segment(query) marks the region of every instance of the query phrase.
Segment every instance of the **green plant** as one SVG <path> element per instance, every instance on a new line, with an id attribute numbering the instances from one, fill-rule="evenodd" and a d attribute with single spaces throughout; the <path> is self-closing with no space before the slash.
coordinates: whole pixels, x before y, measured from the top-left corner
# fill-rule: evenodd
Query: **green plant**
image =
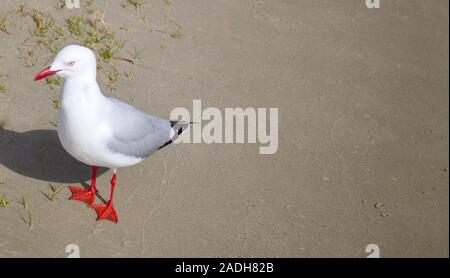
<path id="1" fill-rule="evenodd" d="M 22 216 L 21 219 L 27 224 L 28 224 L 30 228 L 32 228 L 34 224 L 34 218 L 30 211 L 26 210 L 26 216 Z"/>
<path id="2" fill-rule="evenodd" d="M 72 16 L 67 19 L 67 27 L 70 33 L 76 36 L 82 36 L 84 32 L 84 27 L 85 21 L 83 17 L 79 16 Z"/>
<path id="3" fill-rule="evenodd" d="M 23 50 L 19 47 L 18 49 L 19 53 L 19 59 L 23 60 L 24 62 L 26 67 L 33 67 L 36 65 L 37 61 L 37 56 L 36 58 L 33 50 L 29 50 L 24 53 L 23 54 Z"/>
<path id="4" fill-rule="evenodd" d="M 136 60 L 140 59 L 141 58 L 144 51 L 144 49 L 139 49 L 141 50 L 136 49 L 133 45 L 133 48 L 132 52 L 130 52 L 131 57 Z"/>
<path id="5" fill-rule="evenodd" d="M 20 162 L 16 157 L 12 157 L 10 160 L 14 168 L 17 169 L 21 168 Z M 16 138 L 14 137 L 10 137 L 10 138 L 10 143 L 15 143 Z M 15 140 L 13 141 L 11 141 L 11 140 Z"/>
<path id="6" fill-rule="evenodd" d="M 59 96 L 56 97 L 52 99 L 51 99 L 53 107 L 56 109 L 60 109 L 61 105 Z"/>
<path id="7" fill-rule="evenodd" d="M 4 74 L 0 72 L 0 93 L 4 93 L 8 90 L 7 89 L 6 85 L 2 84 L 1 81 L 4 77 L 7 77 L 7 74 Z"/>
<path id="8" fill-rule="evenodd" d="M 84 37 L 84 42 L 86 47 L 92 48 L 97 44 L 101 42 L 102 38 L 102 36 L 98 33 L 96 29 L 89 29 L 91 30 L 87 30 Z"/>
<path id="9" fill-rule="evenodd" d="M 179 38 L 180 36 L 180 30 L 177 29 L 177 30 L 172 31 L 169 33 L 172 38 Z"/>
<path id="10" fill-rule="evenodd" d="M 0 130 L 3 130 L 6 126 L 7 122 L 6 124 L 6 120 L 2 119 L 1 121 L 0 119 Z"/>
<path id="11" fill-rule="evenodd" d="M 54 7 L 58 10 L 63 9 L 66 5 L 66 1 L 64 0 L 58 0 L 56 4 L 56 7 Z"/>
<path id="12" fill-rule="evenodd" d="M 34 218 L 31 213 L 30 206 L 30 200 L 28 197 L 24 196 L 23 195 L 21 203 L 25 210 L 26 215 L 21 217 L 23 221 L 29 225 L 31 227 L 33 226 L 34 222 Z"/>
<path id="13" fill-rule="evenodd" d="M 17 10 L 16 12 L 19 16 L 24 17 L 29 16 L 30 14 L 25 4 L 21 4 Z M 62 0 L 60 1 L 64 1 L 65 4 L 65 0 Z"/>
<path id="14" fill-rule="evenodd" d="M 37 36 L 42 37 L 47 33 L 52 26 L 55 26 L 55 22 L 54 22 L 53 18 L 46 16 L 42 13 L 38 11 L 34 11 L 32 15 L 32 18 L 35 24 L 35 28 L 31 33 Z"/>
<path id="15" fill-rule="evenodd" d="M 4 208 L 8 208 L 9 200 L 7 199 L 5 194 L 1 194 L 0 197 L 0 207 Z"/>
<path id="16" fill-rule="evenodd" d="M 147 22 L 148 20 L 148 16 L 144 14 L 141 13 L 142 7 L 143 5 L 141 1 L 139 0 L 126 0 L 126 1 L 121 3 L 121 7 L 124 8 L 126 8 L 130 6 L 134 7 L 135 10 L 138 15 L 139 19 L 144 22 Z"/>
<path id="17" fill-rule="evenodd" d="M 148 16 L 144 14 L 144 16 L 143 14 L 140 18 L 143 22 L 147 22 L 148 20 Z"/>
<path id="18" fill-rule="evenodd" d="M 44 162 L 48 160 L 48 154 L 49 153 L 46 152 L 38 154 L 38 159 L 40 162 Z"/>
<path id="19" fill-rule="evenodd" d="M 54 89 L 56 87 L 60 87 L 62 84 L 62 79 L 57 76 L 51 76 L 47 78 L 46 77 L 45 81 L 47 85 L 48 85 L 50 89 Z"/>
<path id="20" fill-rule="evenodd" d="M 118 81 L 119 73 L 115 68 L 112 68 L 111 71 L 110 70 L 107 77 L 108 79 L 108 83 L 107 87 L 112 91 L 113 90 L 115 90 L 116 82 Z"/>
<path id="21" fill-rule="evenodd" d="M 39 149 L 42 149 L 46 147 L 53 147 L 57 145 L 54 141 L 50 140 L 46 140 L 48 141 L 43 141 L 38 144 Z"/>
<path id="22" fill-rule="evenodd" d="M 124 72 L 125 77 L 129 79 L 131 78 L 133 72 L 130 70 L 128 70 Z"/>
<path id="23" fill-rule="evenodd" d="M 95 10 L 94 10 L 93 6 L 94 4 L 94 0 L 87 0 L 86 5 L 86 12 L 89 14 L 93 14 Z"/>
<path id="24" fill-rule="evenodd" d="M 14 144 L 15 142 L 16 144 L 17 139 L 16 135 L 11 135 L 7 137 L 8 143 Z M 17 168 L 18 168 L 16 164 L 15 166 Z M 11 162 L 13 162 L 12 159 Z"/>
<path id="25" fill-rule="evenodd" d="M 63 187 L 61 186 L 57 186 L 50 183 L 49 184 L 49 189 L 50 191 L 47 196 L 50 201 L 51 201 L 55 200 L 57 196 L 61 191 Z"/>
<path id="26" fill-rule="evenodd" d="M 111 36 L 107 41 L 104 46 L 99 51 L 99 55 L 102 61 L 108 64 L 111 63 L 112 60 L 120 50 L 124 47 L 125 43 L 125 42 L 117 40 L 114 36 Z"/>
<path id="27" fill-rule="evenodd" d="M 113 70 L 113 71 L 110 72 L 108 76 L 109 81 L 115 83 L 113 82 L 117 82 L 118 78 L 118 74 L 119 76 L 118 72 Z"/>
<path id="28" fill-rule="evenodd" d="M 22 206 L 26 209 L 24 210 L 29 210 L 30 206 L 30 200 L 27 196 L 23 196 L 21 202 Z"/>
<path id="29" fill-rule="evenodd" d="M 139 12 L 139 10 L 142 5 L 143 4 L 139 1 L 141 0 L 127 0 L 128 4 L 130 4 L 135 8 L 136 12 Z"/>
<path id="30" fill-rule="evenodd" d="M 166 16 L 167 21 L 176 26 L 176 29 L 173 31 L 169 32 L 170 36 L 173 38 L 179 38 L 181 34 L 182 28 L 183 27 L 172 19 Z"/>
<path id="31" fill-rule="evenodd" d="M 0 31 L 5 32 L 3 33 L 9 34 L 9 32 L 7 28 L 7 23 L 6 16 L 0 16 Z"/>

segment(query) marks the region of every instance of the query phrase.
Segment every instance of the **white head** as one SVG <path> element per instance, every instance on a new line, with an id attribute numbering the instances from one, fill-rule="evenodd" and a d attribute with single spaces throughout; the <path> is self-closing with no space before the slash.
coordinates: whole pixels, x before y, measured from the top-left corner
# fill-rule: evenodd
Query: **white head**
<path id="1" fill-rule="evenodd" d="M 55 74 L 61 77 L 66 79 L 70 78 L 81 77 L 96 78 L 96 61 L 95 54 L 88 48 L 82 46 L 76 45 L 68 45 L 59 51 L 51 65 L 40 72 L 36 76 L 34 80 L 36 81 L 47 77 Z"/>

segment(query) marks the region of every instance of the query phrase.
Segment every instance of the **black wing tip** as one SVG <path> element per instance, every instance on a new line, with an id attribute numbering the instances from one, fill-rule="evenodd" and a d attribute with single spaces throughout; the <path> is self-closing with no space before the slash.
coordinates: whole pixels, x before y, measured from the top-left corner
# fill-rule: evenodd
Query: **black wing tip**
<path id="1" fill-rule="evenodd" d="M 177 135 L 174 136 L 171 140 L 167 141 L 164 145 L 159 148 L 158 149 L 158 150 L 163 148 L 171 144 L 192 124 L 193 124 L 193 122 L 189 122 L 179 121 L 181 122 L 170 121 L 171 127 L 171 128 L 175 128 Z"/>
<path id="2" fill-rule="evenodd" d="M 195 123 L 191 121 L 192 122 L 178 121 L 170 121 L 171 125 L 171 127 L 173 127 L 178 124 L 183 125 L 181 124 L 186 124 L 190 125 Z"/>

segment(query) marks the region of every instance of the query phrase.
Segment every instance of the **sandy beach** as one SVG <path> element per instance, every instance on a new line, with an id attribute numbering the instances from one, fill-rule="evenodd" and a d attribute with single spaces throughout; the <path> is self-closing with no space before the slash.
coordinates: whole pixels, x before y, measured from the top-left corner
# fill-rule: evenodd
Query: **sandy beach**
<path id="1" fill-rule="evenodd" d="M 367 8 L 363 0 L 226 0 L 80 1 L 80 8 L 63 6 L 64 1 L 7 1 L 0 2 L 0 257 L 67 257 L 66 245 L 77 244 L 81 257 L 367 257 L 366 247 L 371 243 L 379 247 L 381 257 L 449 257 L 449 127 L 448 0 L 381 0 L 380 8 Z M 104 94 L 119 99 L 155 116 L 170 118 L 171 112 L 179 106 L 192 112 L 194 100 L 201 100 L 202 110 L 212 106 L 222 112 L 227 108 L 278 108 L 277 150 L 272 154 L 259 154 L 261 143 L 179 143 L 160 150 L 138 165 L 118 170 L 115 204 L 120 220 L 117 224 L 107 221 L 96 221 L 96 214 L 83 203 L 69 200 L 69 185 L 89 185 L 90 168 L 73 159 L 61 146 L 57 134 L 60 80 L 33 82 L 34 76 L 51 61 L 60 48 L 73 43 L 91 46 L 98 58 L 98 82 Z M 107 201 L 111 171 L 101 168 L 98 179 L 99 197 L 96 202 Z"/>

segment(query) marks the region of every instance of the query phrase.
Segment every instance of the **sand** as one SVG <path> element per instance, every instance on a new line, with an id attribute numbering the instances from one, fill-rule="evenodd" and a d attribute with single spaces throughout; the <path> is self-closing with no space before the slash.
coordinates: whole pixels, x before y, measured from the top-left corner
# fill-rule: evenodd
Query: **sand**
<path id="1" fill-rule="evenodd" d="M 132 7 L 122 7 L 123 1 L 95 1 L 93 9 L 98 12 L 109 30 L 114 30 L 127 45 L 116 55 L 130 59 L 134 49 L 144 49 L 134 65 L 123 60 L 113 60 L 121 75 L 112 92 L 104 75 L 99 78 L 104 93 L 127 102 L 151 114 L 168 118 L 175 107 L 192 108 L 193 99 L 200 99 L 204 107 L 216 107 L 222 110 L 228 107 L 279 108 L 279 150 L 273 155 L 260 155 L 258 144 L 180 144 L 167 147 L 136 166 L 119 170 L 115 201 L 120 220 L 118 224 L 96 220 L 95 212 L 80 202 L 69 201 L 68 185 L 89 183 L 90 169 L 70 157 L 61 147 L 56 134 L 57 114 L 53 101 L 58 95 L 58 86 L 52 90 L 43 82 L 33 82 L 34 75 L 46 65 L 42 60 L 27 67 L 19 52 L 34 25 L 32 19 L 15 14 L 21 3 L 51 15 L 62 22 L 73 14 L 87 15 L 85 0 L 80 9 L 56 8 L 57 1 L 0 1 L 0 16 L 7 14 L 7 33 L 0 30 L 0 81 L 7 89 L 0 93 L 0 118 L 3 128 L 0 132 L 0 194 L 7 194 L 9 208 L 0 208 L 0 257 L 67 257 L 66 245 L 78 244 L 81 257 L 365 257 L 367 244 L 377 244 L 382 257 L 448 257 L 449 253 L 448 60 L 448 0 L 381 1 L 381 9 L 367 9 L 363 0 L 299 0 L 147 1 L 137 11 Z M 108 199 L 110 172 L 103 169 L 98 180 L 101 198 Z M 49 184 L 64 187 L 53 202 L 48 200 Z M 50 61 L 51 53 L 42 46 L 35 52 Z M 24 197 L 29 199 L 28 210 L 20 203 Z M 132 70 L 130 78 L 124 77 L 122 72 Z"/>

